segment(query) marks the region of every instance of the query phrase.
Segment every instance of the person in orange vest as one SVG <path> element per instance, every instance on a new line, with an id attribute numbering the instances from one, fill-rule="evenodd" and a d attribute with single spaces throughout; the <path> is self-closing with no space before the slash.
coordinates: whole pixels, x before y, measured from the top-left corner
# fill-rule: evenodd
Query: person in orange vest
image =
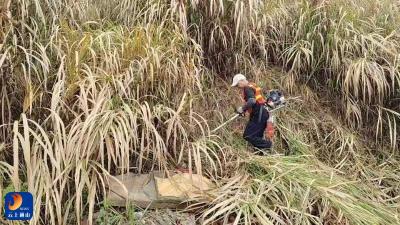
<path id="1" fill-rule="evenodd" d="M 244 75 L 240 74 L 236 74 L 233 79 L 232 85 L 230 86 L 239 88 L 242 90 L 243 94 L 244 105 L 237 108 L 236 112 L 242 115 L 244 115 L 247 111 L 250 115 L 250 117 L 243 134 L 243 138 L 255 147 L 265 153 L 265 150 L 269 150 L 272 146 L 273 126 L 272 115 L 271 118 L 268 111 L 265 107 L 266 100 L 262 93 L 262 88 L 260 88 L 255 84 L 248 81 Z M 264 138 L 264 133 L 266 132 L 268 139 Z"/>

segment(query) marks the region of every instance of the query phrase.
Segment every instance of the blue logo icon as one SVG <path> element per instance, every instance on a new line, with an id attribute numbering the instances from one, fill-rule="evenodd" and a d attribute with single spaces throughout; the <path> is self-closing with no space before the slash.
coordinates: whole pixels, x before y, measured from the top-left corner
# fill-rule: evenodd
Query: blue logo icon
<path id="1" fill-rule="evenodd" d="M 5 218 L 9 220 L 29 220 L 32 218 L 33 214 L 33 197 L 31 193 L 27 192 L 10 192 L 6 194 L 4 203 L 5 213 Z"/>

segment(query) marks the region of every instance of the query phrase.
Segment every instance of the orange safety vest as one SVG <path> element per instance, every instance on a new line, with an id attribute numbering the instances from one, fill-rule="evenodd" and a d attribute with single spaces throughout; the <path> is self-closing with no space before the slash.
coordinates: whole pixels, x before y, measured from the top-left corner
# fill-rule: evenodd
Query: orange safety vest
<path id="1" fill-rule="evenodd" d="M 255 93 L 255 97 L 256 103 L 260 105 L 264 105 L 266 102 L 266 101 L 262 93 L 262 88 L 258 87 L 255 83 L 249 83 L 248 87 L 252 88 Z M 243 89 L 243 99 L 245 99 L 245 92 Z"/>

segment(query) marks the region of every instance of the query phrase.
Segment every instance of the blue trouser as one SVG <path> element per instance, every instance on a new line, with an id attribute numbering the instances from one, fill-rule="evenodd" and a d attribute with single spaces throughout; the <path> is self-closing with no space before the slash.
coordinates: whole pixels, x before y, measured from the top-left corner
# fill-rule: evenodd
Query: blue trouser
<path id="1" fill-rule="evenodd" d="M 272 143 L 270 140 L 266 140 L 264 137 L 264 133 L 267 125 L 268 116 L 263 116 L 260 118 L 250 118 L 250 119 L 247 125 L 243 134 L 244 139 L 254 146 L 255 147 L 261 149 L 270 149 L 272 145 Z"/>

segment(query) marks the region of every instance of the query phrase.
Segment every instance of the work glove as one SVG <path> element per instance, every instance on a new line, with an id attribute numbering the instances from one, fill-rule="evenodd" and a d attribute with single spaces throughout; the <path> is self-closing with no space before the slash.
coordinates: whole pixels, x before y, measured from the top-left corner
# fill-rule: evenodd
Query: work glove
<path id="1" fill-rule="evenodd" d="M 235 112 L 236 110 L 236 114 L 237 112 L 240 116 L 244 116 L 244 112 L 243 107 L 240 107 L 236 108 Z"/>
<path id="2" fill-rule="evenodd" d="M 266 130 L 266 135 L 268 139 L 272 141 L 274 136 L 275 130 L 274 122 L 274 118 L 273 115 L 269 115 L 271 116 L 268 119 L 266 128 L 265 132 Z"/>
<path id="3" fill-rule="evenodd" d="M 274 136 L 275 130 L 273 123 L 269 122 L 267 122 L 266 135 L 269 140 L 273 140 Z"/>

